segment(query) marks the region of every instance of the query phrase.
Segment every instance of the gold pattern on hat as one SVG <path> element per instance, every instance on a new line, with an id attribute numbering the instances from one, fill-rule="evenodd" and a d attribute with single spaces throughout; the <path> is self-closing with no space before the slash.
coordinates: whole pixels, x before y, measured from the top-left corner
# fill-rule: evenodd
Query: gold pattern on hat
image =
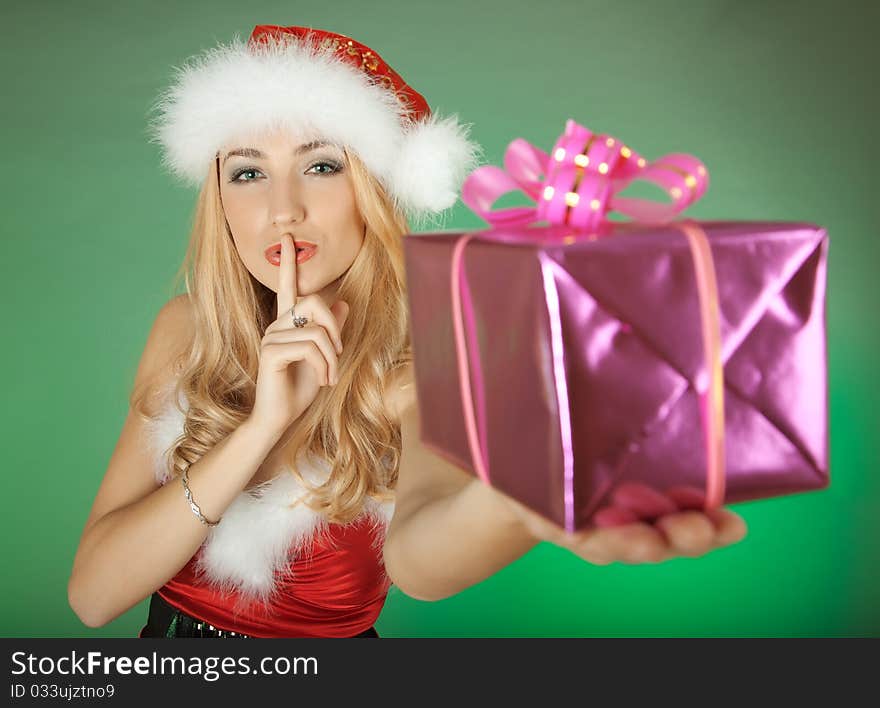
<path id="1" fill-rule="evenodd" d="M 367 71 L 373 72 L 377 70 L 379 63 L 379 59 L 370 50 L 362 52 L 355 46 L 353 40 L 348 40 L 344 45 L 339 38 L 332 37 L 328 37 L 321 40 L 320 45 L 321 49 L 328 49 L 332 51 L 338 51 L 343 50 L 348 54 L 352 56 L 360 56 L 361 60 L 361 68 Z"/>
<path id="2" fill-rule="evenodd" d="M 366 71 L 373 72 L 377 70 L 379 64 L 379 60 L 370 50 L 362 51 L 356 46 L 352 40 L 348 40 L 345 44 L 341 44 L 338 39 L 328 39 L 324 39 L 323 46 L 328 47 L 332 47 L 334 51 L 344 49 L 347 54 L 353 56 L 360 56 L 361 62 L 361 68 Z"/>
<path id="3" fill-rule="evenodd" d="M 340 47 L 340 40 L 336 38 L 327 37 L 322 40 L 320 44 L 321 48 L 325 49 L 329 49 L 332 51 L 337 51 Z"/>
<path id="4" fill-rule="evenodd" d="M 378 66 L 378 59 L 369 50 L 362 55 L 362 64 L 364 68 L 371 72 L 376 70 Z"/>

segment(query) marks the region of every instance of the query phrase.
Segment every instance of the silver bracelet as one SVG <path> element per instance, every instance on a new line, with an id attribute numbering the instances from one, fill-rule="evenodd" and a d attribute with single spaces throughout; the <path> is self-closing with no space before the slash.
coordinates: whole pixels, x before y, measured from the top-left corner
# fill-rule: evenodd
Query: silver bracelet
<path id="1" fill-rule="evenodd" d="M 207 519 L 202 513 L 199 507 L 194 500 L 190 489 L 188 485 L 188 469 L 184 471 L 184 472 L 181 478 L 186 498 L 193 512 L 203 524 L 210 526 L 215 526 L 219 524 L 221 519 L 217 521 L 213 522 Z"/>

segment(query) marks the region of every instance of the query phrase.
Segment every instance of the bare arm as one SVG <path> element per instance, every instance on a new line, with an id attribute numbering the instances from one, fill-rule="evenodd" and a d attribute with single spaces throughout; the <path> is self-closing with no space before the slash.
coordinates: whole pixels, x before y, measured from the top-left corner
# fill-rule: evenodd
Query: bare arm
<path id="1" fill-rule="evenodd" d="M 419 600 L 434 601 L 451 596 L 487 578 L 531 549 L 538 541 L 496 492 L 471 474 L 440 457 L 422 445 L 419 438 L 420 424 L 414 384 L 405 384 L 402 389 L 395 383 L 396 390 L 390 395 L 399 416 L 401 426 L 402 452 L 395 498 L 395 512 L 384 543 L 384 562 L 390 578 L 405 593 Z"/>
<path id="2" fill-rule="evenodd" d="M 143 444 L 143 424 L 136 413 L 130 411 L 84 529 L 74 561 L 68 587 L 69 604 L 86 626 L 97 627 L 108 623 L 147 597 L 171 578 L 190 560 L 206 537 L 209 527 L 201 523 L 186 501 L 182 484 L 175 479 L 160 487 L 154 478 L 152 454 Z M 189 486 L 204 515 L 211 520 L 219 518 L 256 472 L 277 441 L 276 437 L 245 423 L 221 441 L 189 469 Z M 176 298 L 168 303 L 158 315 L 144 351 L 137 377 L 147 376 L 168 365 L 173 342 L 187 324 L 188 306 Z"/>

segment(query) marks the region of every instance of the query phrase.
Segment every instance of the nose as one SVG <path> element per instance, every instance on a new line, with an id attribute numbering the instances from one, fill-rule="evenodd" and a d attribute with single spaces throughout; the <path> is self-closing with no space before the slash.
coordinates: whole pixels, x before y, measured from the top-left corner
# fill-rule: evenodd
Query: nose
<path id="1" fill-rule="evenodd" d="M 278 179 L 271 185 L 270 200 L 270 212 L 273 225 L 280 227 L 303 220 L 305 213 L 305 207 L 301 195 L 291 182 L 285 179 Z"/>

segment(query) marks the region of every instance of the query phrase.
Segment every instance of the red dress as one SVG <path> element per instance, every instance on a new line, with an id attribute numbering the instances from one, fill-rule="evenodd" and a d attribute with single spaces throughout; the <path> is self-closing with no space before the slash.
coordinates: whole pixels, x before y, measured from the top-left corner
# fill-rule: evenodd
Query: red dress
<path id="1" fill-rule="evenodd" d="M 346 525 L 330 524 L 326 534 L 316 535 L 309 549 L 291 562 L 292 578 L 279 577 L 277 599 L 267 608 L 258 602 L 251 602 L 245 610 L 236 612 L 237 593 L 220 593 L 206 583 L 197 580 L 195 555 L 181 571 L 157 591 L 169 604 L 220 629 L 229 630 L 256 637 L 351 637 L 373 626 L 381 611 L 390 585 L 379 551 L 375 548 L 376 530 L 365 518 Z"/>

